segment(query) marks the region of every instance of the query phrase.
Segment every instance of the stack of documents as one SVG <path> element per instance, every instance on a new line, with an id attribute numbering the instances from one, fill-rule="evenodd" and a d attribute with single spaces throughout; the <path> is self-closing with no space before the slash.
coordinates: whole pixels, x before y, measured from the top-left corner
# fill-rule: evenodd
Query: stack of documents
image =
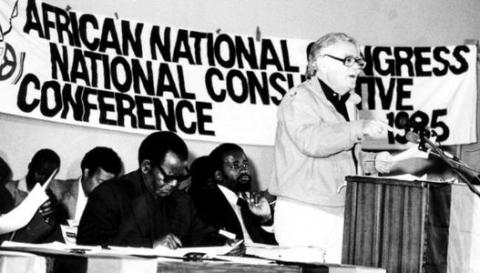
<path id="1" fill-rule="evenodd" d="M 254 243 L 246 244 L 246 254 L 261 258 L 273 260 L 278 261 L 288 262 L 307 263 L 325 263 L 325 259 L 326 251 L 320 247 L 310 246 L 278 246 Z"/>

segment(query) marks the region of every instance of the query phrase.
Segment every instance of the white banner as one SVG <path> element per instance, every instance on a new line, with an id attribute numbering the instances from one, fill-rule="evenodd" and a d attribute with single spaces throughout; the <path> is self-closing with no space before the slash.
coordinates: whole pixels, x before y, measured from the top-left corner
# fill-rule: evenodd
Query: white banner
<path id="1" fill-rule="evenodd" d="M 398 145 L 407 143 L 405 136 L 408 131 L 426 129 L 430 132 L 437 135 L 436 140 L 446 145 L 471 143 L 476 142 L 476 96 L 477 92 L 476 71 L 477 47 L 472 45 L 460 45 L 456 46 L 408 47 L 363 46 L 363 54 L 367 61 L 367 66 L 364 70 L 365 75 L 357 81 L 357 92 L 362 96 L 361 117 L 382 119 L 398 131 L 388 133 L 388 139 L 380 141 L 369 141 L 364 146 L 370 148 L 389 148 L 393 144 Z"/>
<path id="2" fill-rule="evenodd" d="M 259 145 L 273 145 L 276 125 L 276 108 L 285 92 L 302 81 L 306 65 L 306 48 L 311 41 L 295 39 L 262 38 L 178 28 L 67 10 L 42 1 L 27 0 L 0 2 L 0 64 L 0 112 L 63 123 L 146 134 L 154 130 L 171 130 L 188 139 Z M 463 45 L 441 47 L 364 47 L 364 55 L 368 63 L 364 77 L 360 77 L 357 92 L 363 96 L 362 116 L 380 118 L 402 130 L 419 123 L 437 129 L 444 144 L 475 143 L 476 47 Z M 404 144 L 404 134 L 398 132 L 372 146 Z"/>

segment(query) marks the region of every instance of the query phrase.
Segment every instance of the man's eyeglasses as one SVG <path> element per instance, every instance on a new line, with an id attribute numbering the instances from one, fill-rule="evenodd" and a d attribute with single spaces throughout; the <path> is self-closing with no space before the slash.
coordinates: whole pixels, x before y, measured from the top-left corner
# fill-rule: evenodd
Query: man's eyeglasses
<path id="1" fill-rule="evenodd" d="M 335 60 L 342 62 L 345 66 L 350 67 L 352 67 L 356 62 L 362 69 L 366 67 L 366 62 L 363 58 L 359 57 L 347 56 L 344 58 L 343 59 L 332 55 L 326 54 L 322 55 L 325 56 L 327 56 Z"/>
<path id="2" fill-rule="evenodd" d="M 240 161 L 236 161 L 232 163 L 228 162 L 224 162 L 228 165 L 227 166 L 237 171 L 241 169 L 248 169 L 249 167 L 249 163 L 248 161 L 244 161 L 243 163 L 238 162 Z"/>
<path id="3" fill-rule="evenodd" d="M 158 166 L 158 168 L 162 174 L 164 183 L 168 184 L 174 181 L 181 182 L 189 178 L 190 176 L 190 174 L 182 175 L 169 175 L 165 172 L 161 166 Z M 187 172 L 188 174 L 188 170 L 187 168 Z"/>

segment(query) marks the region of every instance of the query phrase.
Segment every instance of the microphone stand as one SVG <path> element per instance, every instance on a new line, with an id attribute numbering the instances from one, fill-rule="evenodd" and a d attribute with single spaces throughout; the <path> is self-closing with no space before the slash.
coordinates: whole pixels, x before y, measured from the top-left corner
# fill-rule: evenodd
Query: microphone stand
<path id="1" fill-rule="evenodd" d="M 470 172 L 474 172 L 473 179 L 479 180 L 478 176 L 478 172 L 467 166 L 463 163 L 455 160 L 449 157 L 430 140 L 426 134 L 420 134 L 420 138 L 421 140 L 419 144 L 419 149 L 424 148 L 426 143 L 430 148 L 430 153 L 435 156 L 439 158 L 453 170 L 461 179 L 468 187 L 473 193 L 480 197 L 480 192 L 474 187 L 469 179 L 465 175 L 462 171 L 462 167 L 469 170 Z"/>

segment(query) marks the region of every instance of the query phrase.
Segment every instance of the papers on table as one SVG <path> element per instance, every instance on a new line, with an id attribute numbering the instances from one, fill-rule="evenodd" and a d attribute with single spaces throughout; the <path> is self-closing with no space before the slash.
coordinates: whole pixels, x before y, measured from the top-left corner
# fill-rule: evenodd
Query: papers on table
<path id="1" fill-rule="evenodd" d="M 267 259 L 286 262 L 311 263 L 325 263 L 325 259 L 326 251 L 320 247 L 312 246 L 275 246 L 262 244 L 250 243 L 246 245 L 246 254 Z"/>
<path id="2" fill-rule="evenodd" d="M 220 255 L 215 258 L 217 258 L 222 261 L 229 262 L 242 264 L 259 265 L 267 265 L 274 264 L 277 263 L 273 260 L 266 259 L 262 258 L 249 257 L 231 256 Z"/>
<path id="3" fill-rule="evenodd" d="M 111 246 L 104 252 L 119 255 L 130 255 L 141 256 L 156 257 L 154 256 L 177 258 L 182 258 L 188 253 L 204 253 L 208 257 L 214 257 L 218 255 L 224 255 L 233 249 L 229 246 L 209 247 L 186 247 L 174 249 L 170 249 L 166 247 L 158 247 L 154 249 L 150 248 L 124 247 Z"/>
<path id="4" fill-rule="evenodd" d="M 103 248 L 99 246 L 87 246 L 66 244 L 57 242 L 42 244 L 34 244 L 9 241 L 4 241 L 1 246 L 3 250 L 11 250 L 38 253 L 51 254 L 64 254 L 85 255 L 99 257 L 111 256 L 112 257 L 138 256 L 143 257 L 155 258 L 159 261 L 164 261 L 183 260 L 187 253 L 205 253 L 202 260 L 209 261 L 216 261 L 224 263 L 257 264 L 271 264 L 275 261 L 249 257 L 227 256 L 227 254 L 235 248 L 238 247 L 241 241 L 231 246 L 207 247 L 191 247 L 179 248 L 174 250 L 164 247 L 153 248 L 123 247 L 111 246 L 107 248 Z"/>
<path id="5" fill-rule="evenodd" d="M 112 246 L 105 248 L 97 246 L 68 245 L 63 243 L 57 242 L 42 244 L 33 244 L 9 241 L 5 241 L 1 245 L 3 249 L 42 253 L 57 254 L 82 254 L 100 256 L 129 256 L 158 257 L 179 259 L 183 259 L 187 253 L 204 253 L 206 259 L 215 259 L 227 262 L 254 264 L 268 264 L 274 261 L 296 262 L 309 263 L 324 263 L 325 252 L 322 248 L 312 246 L 284 247 L 260 244 L 246 244 L 246 254 L 264 259 L 264 260 L 246 257 L 226 256 L 232 249 L 239 246 L 199 247 L 188 247 L 175 249 L 171 249 L 164 247 L 150 248 L 124 247 Z"/>
<path id="6" fill-rule="evenodd" d="M 38 244 L 26 243 L 11 241 L 4 241 L 1 246 L 3 249 L 20 251 L 40 253 L 55 254 L 73 254 L 100 253 L 103 249 L 99 246 L 94 246 L 72 245 L 68 245 L 63 243 L 57 242 Z"/>
<path id="7" fill-rule="evenodd" d="M 206 258 L 213 258 L 222 255 L 226 255 L 235 248 L 238 247 L 238 243 L 231 246 L 205 247 L 189 247 L 174 249 L 170 249 L 166 247 L 158 247 L 154 249 L 150 248 L 128 247 L 111 246 L 106 248 L 103 248 L 99 246 L 90 246 L 66 244 L 58 242 L 39 244 L 24 243 L 11 241 L 4 241 L 1 246 L 4 249 L 17 250 L 30 252 L 34 252 L 56 254 L 83 254 L 105 256 L 132 256 L 155 257 L 179 258 L 183 259 L 187 253 L 204 253 Z"/>
<path id="8" fill-rule="evenodd" d="M 223 262 L 228 262 L 248 264 L 271 264 L 276 261 L 306 263 L 324 263 L 326 253 L 322 248 L 311 246 L 284 247 L 252 243 L 246 245 L 246 253 L 251 257 L 226 256 L 232 249 L 239 246 L 199 247 L 189 247 L 174 249 L 170 249 L 165 247 L 151 248 L 125 247 L 111 246 L 107 248 L 103 248 L 99 246 L 70 245 L 58 242 L 43 244 L 35 244 L 6 241 L 2 243 L 2 249 L 39 253 L 56 254 L 73 254 L 95 256 L 136 256 L 153 258 L 157 258 L 162 260 L 169 259 L 183 260 L 190 253 L 203 253 L 202 260 L 213 260 Z"/>
<path id="9" fill-rule="evenodd" d="M 46 254 L 81 255 L 88 259 L 88 272 L 104 272 L 103 269 L 108 268 L 115 272 L 123 273 L 136 271 L 141 272 L 157 272 L 157 265 L 164 264 L 172 270 L 171 263 L 179 264 L 183 261 L 186 253 L 207 253 L 206 259 L 196 260 L 210 265 L 217 264 L 232 264 L 250 266 L 275 266 L 277 261 L 292 263 L 310 263 L 328 268 L 328 272 L 384 272 L 386 270 L 345 265 L 324 264 L 325 251 L 317 247 L 285 247 L 257 244 L 247 244 L 246 249 L 248 254 L 257 257 L 248 257 L 228 256 L 222 255 L 231 251 L 231 247 L 204 247 L 180 248 L 175 250 L 127 247 L 112 247 L 104 248 L 97 246 L 83 246 L 79 245 L 73 246 L 57 242 L 45 244 L 32 244 L 7 241 L 2 243 L 0 256 L 10 250 L 19 254 L 11 252 L 14 257 L 21 255 L 30 256 L 24 252 Z M 192 267 L 192 263 L 186 263 L 186 266 Z M 27 271 L 38 273 L 47 271 Z M 32 255 L 39 258 L 45 255 Z"/>

